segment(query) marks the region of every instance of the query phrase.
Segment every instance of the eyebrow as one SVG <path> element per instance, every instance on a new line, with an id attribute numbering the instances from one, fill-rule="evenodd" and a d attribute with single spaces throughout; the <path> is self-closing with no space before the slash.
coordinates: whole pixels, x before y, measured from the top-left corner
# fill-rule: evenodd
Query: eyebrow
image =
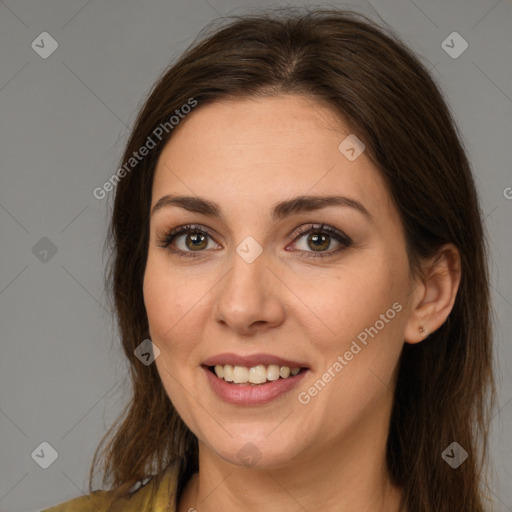
<path id="1" fill-rule="evenodd" d="M 372 222 L 374 221 L 372 216 L 362 203 L 354 199 L 345 196 L 331 195 L 329 196 L 300 196 L 277 203 L 272 209 L 271 214 L 271 218 L 275 221 L 281 220 L 295 214 L 319 210 L 331 206 L 350 207 L 360 212 Z M 191 196 L 179 196 L 165 195 L 158 200 L 152 209 L 151 215 L 161 209 L 173 206 L 180 207 L 189 211 L 217 218 L 222 218 L 221 208 L 217 203 L 203 198 Z"/>

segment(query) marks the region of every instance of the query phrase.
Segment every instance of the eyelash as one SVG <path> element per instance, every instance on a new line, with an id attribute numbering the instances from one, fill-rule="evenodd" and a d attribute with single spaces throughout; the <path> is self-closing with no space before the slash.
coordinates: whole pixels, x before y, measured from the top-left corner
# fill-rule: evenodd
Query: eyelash
<path id="1" fill-rule="evenodd" d="M 332 237 L 342 245 L 336 249 L 324 252 L 318 252 L 300 251 L 298 252 L 307 253 L 303 257 L 311 259 L 327 257 L 332 256 L 349 247 L 352 245 L 352 240 L 342 232 L 335 228 L 324 224 L 311 224 L 306 226 L 302 226 L 293 232 L 289 239 L 293 241 L 307 234 L 313 233 L 326 234 Z M 213 239 L 209 232 L 198 225 L 185 225 L 176 228 L 166 233 L 158 240 L 157 245 L 172 252 L 180 257 L 200 257 L 203 251 L 184 251 L 180 249 L 171 248 L 172 242 L 181 234 L 197 233 L 201 235 L 205 235 Z"/>

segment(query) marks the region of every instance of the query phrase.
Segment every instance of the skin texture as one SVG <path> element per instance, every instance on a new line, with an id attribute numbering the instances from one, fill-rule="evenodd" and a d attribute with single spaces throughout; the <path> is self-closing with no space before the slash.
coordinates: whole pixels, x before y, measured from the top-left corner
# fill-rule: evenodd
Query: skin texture
<path id="1" fill-rule="evenodd" d="M 173 206 L 160 209 L 151 216 L 149 249 L 144 281 L 144 297 L 152 340 L 162 352 L 155 362 L 168 396 L 189 428 L 199 437 L 200 471 L 188 483 L 178 509 L 279 511 L 308 510 L 365 511 L 398 511 L 399 490 L 390 484 L 385 464 L 385 448 L 398 360 L 403 344 L 422 342 L 421 325 L 431 333 L 442 324 L 451 310 L 460 278 L 457 249 L 449 245 L 442 248 L 440 264 L 424 278 L 414 278 L 410 272 L 401 220 L 383 181 L 364 153 L 350 162 L 337 147 L 352 132 L 335 112 L 309 98 L 289 95 L 256 99 L 231 100 L 198 107 L 178 128 L 160 156 L 153 184 L 151 207 L 165 194 L 197 196 L 216 202 L 222 210 L 222 220 Z M 298 387 L 269 403 L 256 406 L 238 406 L 225 403 L 213 393 L 201 367 L 203 360 L 226 351 L 244 355 L 263 353 L 306 362 L 310 370 Z M 303 195 L 343 195 L 363 203 L 373 219 L 350 207 L 330 206 L 317 211 L 303 212 L 275 222 L 269 215 L 274 203 Z M 299 403 L 298 394 L 308 390 L 348 349 L 360 333 L 374 324 L 397 302 L 402 308 L 336 375 L 308 404 Z M 196 258 L 181 257 L 156 244 L 170 229 L 193 223 L 212 233 Z M 297 227 L 326 223 L 351 237 L 353 244 L 334 254 L 341 245 L 333 236 L 323 252 L 332 255 L 313 259 L 303 256 L 316 253 L 307 233 L 290 240 Z M 249 235 L 257 241 L 264 252 L 250 265 L 236 253 L 236 248 Z M 246 468 L 237 453 L 249 442 L 257 447 L 259 458 L 255 466 Z M 183 234 L 173 241 L 173 247 L 192 252 Z"/>

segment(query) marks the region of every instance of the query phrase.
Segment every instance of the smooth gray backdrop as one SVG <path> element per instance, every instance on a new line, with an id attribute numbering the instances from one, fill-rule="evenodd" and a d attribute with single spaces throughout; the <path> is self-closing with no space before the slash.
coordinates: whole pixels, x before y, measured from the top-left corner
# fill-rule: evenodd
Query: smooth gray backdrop
<path id="1" fill-rule="evenodd" d="M 81 494 L 85 490 L 93 449 L 129 397 L 125 366 L 106 305 L 102 278 L 105 261 L 102 251 L 106 230 L 107 200 L 96 200 L 91 192 L 113 174 L 140 103 L 158 76 L 191 42 L 206 22 L 228 13 L 241 13 L 268 6 L 287 5 L 283 2 L 240 0 L 109 0 L 0 0 L 0 130 L 1 152 L 0 226 L 2 234 L 0 277 L 1 352 L 0 423 L 0 512 L 33 512 Z M 496 318 L 496 358 L 499 363 L 499 406 L 493 422 L 492 443 L 494 511 L 512 511 L 512 344 L 512 281 L 510 276 L 512 208 L 511 140 L 512 126 L 512 6 L 510 0 L 375 0 L 355 4 L 323 3 L 335 7 L 349 6 L 390 24 L 418 54 L 439 81 L 458 122 L 474 168 L 492 251 L 492 288 Z"/>

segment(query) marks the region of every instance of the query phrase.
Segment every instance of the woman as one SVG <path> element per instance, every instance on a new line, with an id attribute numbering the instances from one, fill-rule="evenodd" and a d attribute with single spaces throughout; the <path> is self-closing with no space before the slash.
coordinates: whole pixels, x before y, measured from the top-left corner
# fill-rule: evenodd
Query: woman
<path id="1" fill-rule="evenodd" d="M 125 353 L 131 364 L 133 397 L 103 451 L 105 480 L 111 487 L 60 505 L 50 511 L 120 510 L 187 511 L 275 510 L 483 512 L 486 439 L 493 392 L 488 276 L 482 221 L 468 160 L 448 108 L 435 83 L 416 58 L 393 34 L 356 13 L 324 10 L 287 10 L 237 19 L 194 44 L 159 80 L 138 116 L 114 183 L 116 190 L 111 226 L 112 258 L 110 282 Z M 99 461 L 97 450 L 90 476 Z"/>

